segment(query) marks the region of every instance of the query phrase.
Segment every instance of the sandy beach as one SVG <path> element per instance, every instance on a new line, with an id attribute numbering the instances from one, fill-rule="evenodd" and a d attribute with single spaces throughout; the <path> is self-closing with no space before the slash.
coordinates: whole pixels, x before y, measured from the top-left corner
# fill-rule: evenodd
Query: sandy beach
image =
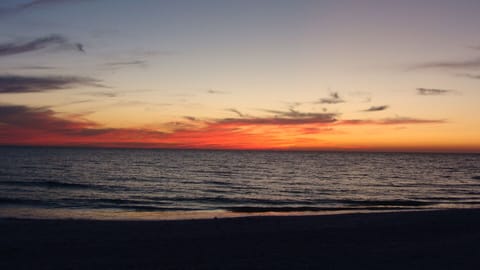
<path id="1" fill-rule="evenodd" d="M 368 268 L 397 269 L 480 269 L 480 210 L 474 209 L 456 210 L 311 216 L 275 216 L 173 221 L 117 221 L 0 219 L 0 242 L 0 269 L 364 269 Z"/>

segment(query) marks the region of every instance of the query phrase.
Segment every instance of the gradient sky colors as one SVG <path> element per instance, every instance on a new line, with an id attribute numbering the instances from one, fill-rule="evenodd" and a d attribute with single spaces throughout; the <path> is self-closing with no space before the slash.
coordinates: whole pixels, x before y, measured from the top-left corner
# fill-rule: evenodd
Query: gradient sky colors
<path id="1" fill-rule="evenodd" d="M 480 100 L 480 2 L 475 0 L 444 1 L 193 1 L 37 0 L 33 1 L 6 0 L 0 3 L 0 145 L 51 145 L 125 147 L 255 149 L 441 151 L 480 152 L 480 120 L 478 116 Z"/>

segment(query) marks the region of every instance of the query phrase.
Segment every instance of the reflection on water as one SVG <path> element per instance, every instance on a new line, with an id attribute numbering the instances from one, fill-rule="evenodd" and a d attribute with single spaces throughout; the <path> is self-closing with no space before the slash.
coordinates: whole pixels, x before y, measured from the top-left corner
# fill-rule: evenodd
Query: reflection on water
<path id="1" fill-rule="evenodd" d="M 6 147 L 0 149 L 3 155 L 0 161 L 0 215 L 21 217 L 44 216 L 103 218 L 177 218 L 182 215 L 192 217 L 198 216 L 237 215 L 276 212 L 291 214 L 299 212 L 420 209 L 443 208 L 477 207 L 480 203 L 480 155 L 468 154 L 349 153 L 299 152 L 201 151 L 173 150 L 80 149 L 56 148 L 22 148 Z"/>

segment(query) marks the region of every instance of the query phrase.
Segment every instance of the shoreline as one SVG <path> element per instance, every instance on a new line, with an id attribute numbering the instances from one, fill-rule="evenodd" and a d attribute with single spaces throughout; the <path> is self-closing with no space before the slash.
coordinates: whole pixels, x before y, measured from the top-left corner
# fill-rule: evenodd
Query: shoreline
<path id="1" fill-rule="evenodd" d="M 316 269 L 321 267 L 331 269 L 374 268 L 405 269 L 480 269 L 480 247 L 480 209 L 456 209 L 452 210 L 416 211 L 303 216 L 257 216 L 187 220 L 160 220 L 152 221 L 130 220 L 119 221 L 107 220 L 93 220 L 51 219 L 47 220 L 0 218 L 0 230 L 2 237 L 0 244 L 0 253 L 4 259 L 0 260 L 0 269 L 132 269 Z"/>
<path id="2" fill-rule="evenodd" d="M 404 208 L 388 207 L 380 208 L 376 207 L 368 208 L 347 208 L 312 210 L 293 209 L 288 211 L 277 211 L 273 210 L 257 211 L 234 211 L 221 209 L 209 210 L 173 211 L 133 211 L 102 209 L 84 209 L 42 208 L 19 207 L 1 207 L 0 219 L 51 220 L 79 220 L 102 221 L 144 221 L 193 220 L 235 218 L 253 217 L 286 216 L 318 216 L 335 215 L 358 214 L 392 213 L 401 212 L 413 212 L 476 209 L 480 208 L 470 207 L 444 208 Z"/>

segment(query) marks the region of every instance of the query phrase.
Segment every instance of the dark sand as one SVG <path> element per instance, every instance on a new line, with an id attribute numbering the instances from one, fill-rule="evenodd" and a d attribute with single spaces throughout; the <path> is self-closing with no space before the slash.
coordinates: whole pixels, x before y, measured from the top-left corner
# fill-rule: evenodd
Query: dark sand
<path id="1" fill-rule="evenodd" d="M 449 210 L 441 211 L 363 214 L 354 214 L 323 216 L 257 217 L 181 221 L 102 221 L 80 220 L 28 220 L 0 219 L 0 269 L 374 269 L 480 269 L 480 210 Z"/>

